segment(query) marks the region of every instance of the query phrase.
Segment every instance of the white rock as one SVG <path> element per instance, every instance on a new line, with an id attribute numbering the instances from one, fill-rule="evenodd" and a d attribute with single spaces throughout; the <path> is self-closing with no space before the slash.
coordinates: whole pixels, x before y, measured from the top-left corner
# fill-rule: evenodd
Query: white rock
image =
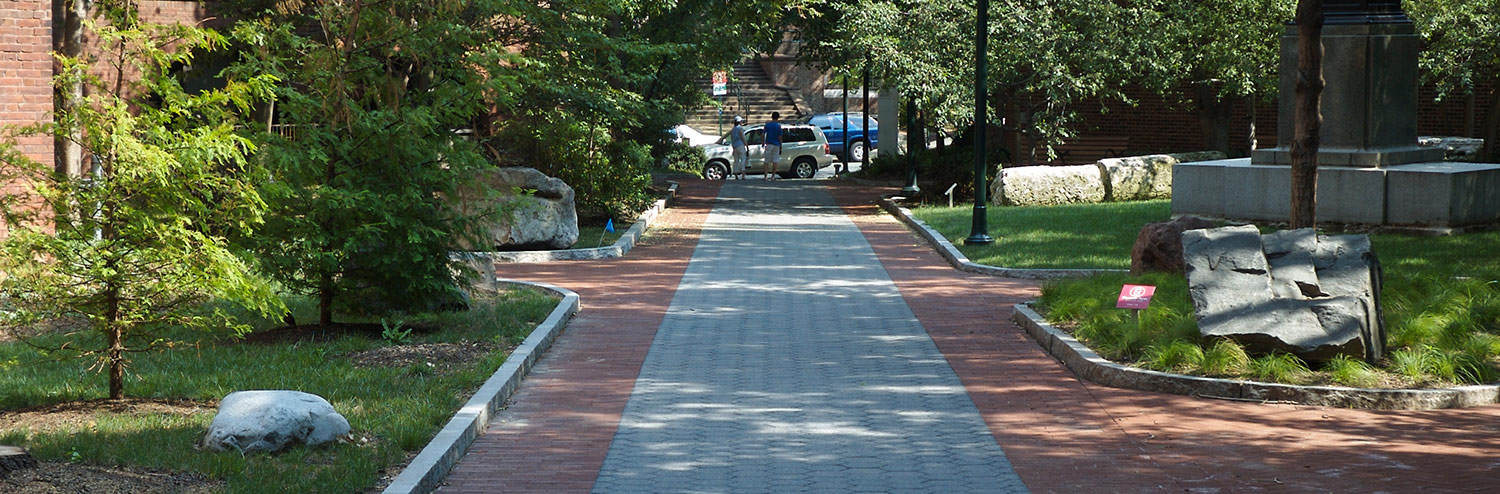
<path id="1" fill-rule="evenodd" d="M 236 391 L 224 397 L 201 445 L 214 451 L 237 450 L 243 452 L 261 451 L 276 452 L 295 442 L 314 446 L 329 442 L 350 432 L 350 425 L 344 417 L 335 411 L 331 404 L 320 396 L 299 391 L 279 390 Z"/>
<path id="2" fill-rule="evenodd" d="M 1093 165 L 1077 165 L 1073 166 L 1031 166 L 1006 168 L 1001 171 L 1000 179 L 995 181 L 991 191 L 992 202 L 1007 206 L 1046 205 L 1102 202 L 1105 197 L 1105 187 L 1100 167 Z"/>

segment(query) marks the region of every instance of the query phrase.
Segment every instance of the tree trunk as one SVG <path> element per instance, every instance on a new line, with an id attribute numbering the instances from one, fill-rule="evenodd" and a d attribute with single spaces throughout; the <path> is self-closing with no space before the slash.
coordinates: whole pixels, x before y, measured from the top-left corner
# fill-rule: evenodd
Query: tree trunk
<path id="1" fill-rule="evenodd" d="M 38 465 L 35 459 L 25 449 L 12 446 L 0 446 L 0 479 L 7 477 L 9 473 L 27 469 L 36 468 Z"/>
<path id="2" fill-rule="evenodd" d="M 109 388 L 109 400 L 119 400 L 124 398 L 123 389 L 123 370 L 124 364 L 123 353 L 124 349 L 123 340 L 123 323 L 120 319 L 120 295 L 118 289 L 110 288 L 106 294 L 106 301 L 107 349 Z"/>
<path id="3" fill-rule="evenodd" d="M 1491 103 L 1485 118 L 1483 133 L 1484 144 L 1480 154 L 1481 162 L 1495 163 L 1500 161 L 1500 88 L 1491 89 Z"/>
<path id="4" fill-rule="evenodd" d="M 83 53 L 83 20 L 89 16 L 86 0 L 53 0 L 53 10 L 56 28 L 54 32 L 53 41 L 54 50 L 64 56 L 76 58 Z M 66 136 L 55 137 L 56 150 L 54 168 L 57 175 L 67 177 L 77 177 L 83 174 L 83 150 L 80 144 L 82 138 L 80 129 L 68 129 Z M 58 114 L 71 114 L 84 98 L 84 87 L 80 79 L 63 87 L 55 87 L 54 112 Z M 54 73 L 61 72 L 61 64 L 54 62 Z"/>
<path id="5" fill-rule="evenodd" d="M 1018 100 L 1020 96 L 1013 92 L 1005 94 L 1005 107 L 1008 114 L 1008 122 L 1002 127 L 1009 131 L 1005 140 L 1005 147 L 1011 165 L 1018 165 L 1025 164 L 1022 157 L 1030 155 L 1024 146 L 1024 128 L 1023 124 L 1026 117 L 1024 110 L 1025 106 Z"/>
<path id="6" fill-rule="evenodd" d="M 1294 138 L 1291 147 L 1291 198 L 1290 225 L 1291 229 L 1314 227 L 1316 223 L 1317 154 L 1319 149 L 1321 118 L 1319 104 L 1323 84 L 1321 61 L 1322 56 L 1321 33 L 1323 18 L 1321 11 L 1322 0 L 1299 0 L 1296 15 L 1298 35 L 1298 71 L 1295 95 Z"/>
<path id="7" fill-rule="evenodd" d="M 333 277 L 331 273 L 325 271 L 321 275 L 319 287 L 319 325 L 325 328 L 332 326 L 332 309 L 334 300 L 335 290 L 333 283 Z"/>
<path id="8" fill-rule="evenodd" d="M 1204 141 L 1205 149 L 1223 152 L 1226 156 L 1230 154 L 1230 146 L 1229 129 L 1233 107 L 1232 101 L 1221 97 L 1215 87 L 1211 84 L 1199 84 L 1194 86 L 1194 101 Z"/>

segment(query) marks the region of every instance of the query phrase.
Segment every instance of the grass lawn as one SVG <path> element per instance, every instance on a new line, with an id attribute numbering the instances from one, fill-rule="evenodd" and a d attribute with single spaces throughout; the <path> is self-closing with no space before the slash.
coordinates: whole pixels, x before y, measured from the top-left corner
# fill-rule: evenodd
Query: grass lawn
<path id="1" fill-rule="evenodd" d="M 1328 362 L 1315 369 L 1288 355 L 1250 356 L 1232 342 L 1201 339 L 1183 276 L 1152 274 L 1136 277 L 1121 273 L 1047 282 L 1039 306 L 1053 320 L 1109 359 L 1160 370 L 1291 383 L 1323 383 L 1376 387 L 1443 386 L 1500 381 L 1500 255 L 1500 231 L 1441 237 L 1426 237 L 1380 234 L 1370 236 L 1384 270 L 1383 308 L 1388 335 L 1388 357 L 1376 366 L 1345 359 Z M 1130 249 L 1142 225 L 1169 218 L 1169 201 L 1142 202 L 1028 207 L 993 207 L 987 210 L 991 236 L 998 237 L 995 246 L 967 247 L 960 242 L 969 234 L 972 208 L 922 207 L 912 212 L 954 242 L 972 260 L 982 264 L 1021 268 L 1128 268 Z M 1131 322 L 1129 311 L 1113 307 L 1122 283 L 1155 285 L 1159 288 L 1150 308 L 1142 312 L 1139 325 Z"/>
<path id="2" fill-rule="evenodd" d="M 606 232 L 604 224 L 594 225 L 579 225 L 579 238 L 571 248 L 576 249 L 586 249 L 612 245 L 631 227 L 632 223 L 615 222 L 613 233 Z"/>
<path id="3" fill-rule="evenodd" d="M 1170 215 L 1170 200 L 1048 206 L 1008 207 L 992 206 L 987 209 L 988 233 L 997 239 L 994 244 L 985 246 L 962 245 L 972 229 L 972 206 L 944 207 L 924 207 L 913 209 L 913 215 L 940 232 L 972 261 L 980 264 L 1017 268 L 1129 268 L 1130 252 L 1140 227 L 1147 223 L 1168 219 Z"/>
<path id="4" fill-rule="evenodd" d="M 377 335 L 347 335 L 289 340 L 277 343 L 241 342 L 200 334 L 175 335 L 198 343 L 155 353 L 135 354 L 127 371 L 126 394 L 133 398 L 192 400 L 208 406 L 195 413 L 120 413 L 101 406 L 84 419 L 18 427 L 15 419 L 27 410 L 106 397 L 106 377 L 88 368 L 90 362 L 58 359 L 15 341 L 0 343 L 0 443 L 25 447 L 40 459 L 110 466 L 120 465 L 197 472 L 225 481 L 230 493 L 264 493 L 270 485 L 280 492 L 359 492 L 374 484 L 383 469 L 400 463 L 426 443 L 480 384 L 503 362 L 508 354 L 557 304 L 551 296 L 532 290 L 516 290 L 478 301 L 470 311 L 414 315 L 403 322 L 432 330 L 411 332 L 407 344 L 459 344 L 481 348 L 480 357 L 446 366 L 428 362 L 361 364 L 352 357 L 397 343 Z M 194 450 L 214 413 L 213 403 L 231 391 L 255 389 L 295 389 L 323 396 L 350 421 L 356 440 L 313 449 L 298 447 L 279 454 L 212 453 Z M 292 309 L 299 320 L 317 320 L 311 303 L 301 303 Z M 58 344 L 58 336 L 43 336 L 37 343 Z M 258 328 L 270 328 L 277 323 L 258 321 Z"/>

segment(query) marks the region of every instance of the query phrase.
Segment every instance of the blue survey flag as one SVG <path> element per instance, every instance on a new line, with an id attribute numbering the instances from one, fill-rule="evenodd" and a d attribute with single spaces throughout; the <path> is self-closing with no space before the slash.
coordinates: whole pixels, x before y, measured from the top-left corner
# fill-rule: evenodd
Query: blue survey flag
<path id="1" fill-rule="evenodd" d="M 615 228 L 611 217 L 607 222 L 605 226 L 605 231 L 609 233 L 615 233 Z"/>

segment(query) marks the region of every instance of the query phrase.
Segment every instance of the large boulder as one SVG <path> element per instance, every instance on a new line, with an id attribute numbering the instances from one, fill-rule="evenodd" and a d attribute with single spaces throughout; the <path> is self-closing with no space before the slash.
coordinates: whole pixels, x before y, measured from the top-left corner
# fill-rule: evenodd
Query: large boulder
<path id="1" fill-rule="evenodd" d="M 1130 157 L 1101 159 L 1096 164 L 1106 179 L 1107 201 L 1121 201 L 1171 198 L 1172 168 L 1178 161 L 1170 155 L 1146 155 Z"/>
<path id="2" fill-rule="evenodd" d="M 579 236 L 573 189 L 560 179 L 549 177 L 534 169 L 522 167 L 505 167 L 485 170 L 479 173 L 473 186 L 463 188 L 457 191 L 458 209 L 463 215 L 480 218 L 474 233 L 478 240 L 463 246 L 468 250 L 487 251 L 543 250 L 567 249 L 577 241 Z"/>
<path id="3" fill-rule="evenodd" d="M 298 391 L 280 390 L 235 391 L 223 398 L 201 445 L 215 451 L 236 450 L 242 452 L 264 451 L 275 452 L 297 443 L 314 446 L 326 443 L 348 434 L 350 430 L 349 422 L 334 409 L 328 401 L 316 395 Z"/>
<path id="4" fill-rule="evenodd" d="M 1179 273 L 1184 270 L 1181 235 L 1185 230 L 1213 228 L 1214 224 L 1208 220 L 1192 216 L 1183 216 L 1169 221 L 1149 223 L 1142 228 L 1132 249 L 1130 272 L 1136 276 L 1149 271 Z"/>
<path id="5" fill-rule="evenodd" d="M 1373 362 L 1383 357 L 1385 334 L 1379 305 L 1380 269 L 1366 235 L 1320 236 L 1310 229 L 1282 231 L 1262 236 L 1253 225 L 1187 231 L 1181 237 L 1189 288 L 1202 335 L 1210 337 L 1228 337 L 1242 344 L 1251 353 L 1289 352 L 1309 361 L 1323 361 L 1342 355 Z"/>
<path id="6" fill-rule="evenodd" d="M 1004 168 L 991 187 L 992 201 L 998 204 L 1010 206 L 1047 205 L 1102 202 L 1105 198 L 1105 186 L 1101 169 L 1093 164 L 1072 166 L 1032 166 Z"/>

